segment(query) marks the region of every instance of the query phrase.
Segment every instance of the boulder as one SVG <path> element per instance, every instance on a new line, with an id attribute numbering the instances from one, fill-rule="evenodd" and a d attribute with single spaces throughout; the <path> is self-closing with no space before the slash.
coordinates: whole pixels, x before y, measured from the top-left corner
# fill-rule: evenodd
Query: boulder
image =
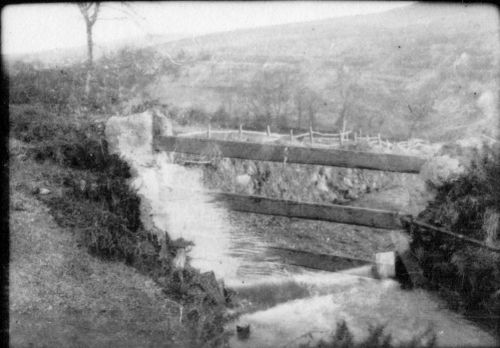
<path id="1" fill-rule="evenodd" d="M 158 111 L 154 111 L 153 122 L 153 127 L 155 134 L 162 136 L 173 136 L 173 126 L 171 120 L 167 118 L 164 114 Z"/>
<path id="2" fill-rule="evenodd" d="M 250 325 L 248 324 L 239 324 L 241 325 L 236 325 L 236 330 L 238 339 L 243 340 L 248 339 L 250 335 Z"/>
<path id="3" fill-rule="evenodd" d="M 111 154 L 116 154 L 130 156 L 138 156 L 144 153 L 150 153 L 152 149 L 153 125 L 153 114 L 149 111 L 138 114 L 134 114 L 127 116 L 112 116 L 106 123 L 105 133 L 108 144 L 108 149 Z M 128 153 L 123 153 L 123 151 L 130 152 Z"/>
<path id="4" fill-rule="evenodd" d="M 218 304 L 225 304 L 224 288 L 222 289 L 213 272 L 207 272 L 199 274 L 193 282 L 198 285 L 205 293 L 207 295 L 211 298 Z"/>
<path id="5" fill-rule="evenodd" d="M 383 279 L 390 278 L 394 278 L 396 275 L 396 253 L 392 251 L 388 252 L 384 252 L 375 254 L 376 262 L 376 272 L 379 277 Z"/>

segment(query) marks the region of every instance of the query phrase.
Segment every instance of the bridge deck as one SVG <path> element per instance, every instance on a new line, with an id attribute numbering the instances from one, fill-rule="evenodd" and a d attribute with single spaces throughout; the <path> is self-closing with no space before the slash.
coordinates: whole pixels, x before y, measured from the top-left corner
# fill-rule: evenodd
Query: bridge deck
<path id="1" fill-rule="evenodd" d="M 228 193 L 212 192 L 213 200 L 223 202 L 232 210 L 262 214 L 302 218 L 308 219 L 329 221 L 348 224 L 368 226 L 370 227 L 393 230 L 402 228 L 401 217 L 407 216 L 395 211 L 391 211 L 363 208 L 341 205 L 318 204 L 276 199 L 259 196 L 243 195 Z"/>
<path id="2" fill-rule="evenodd" d="M 293 163 L 367 169 L 386 171 L 408 173 L 419 173 L 421 168 L 425 161 L 423 158 L 409 156 L 330 149 L 323 149 L 271 144 L 266 144 L 208 139 L 175 137 L 176 136 L 161 136 L 155 138 L 155 149 L 160 151 L 179 152 L 202 155 L 209 153 L 217 153 L 223 157 L 253 160 Z"/>

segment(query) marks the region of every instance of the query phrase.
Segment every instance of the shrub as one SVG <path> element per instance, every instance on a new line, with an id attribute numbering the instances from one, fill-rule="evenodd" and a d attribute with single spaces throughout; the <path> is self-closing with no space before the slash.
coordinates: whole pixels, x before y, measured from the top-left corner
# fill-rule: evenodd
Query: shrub
<path id="1" fill-rule="evenodd" d="M 116 155 L 112 155 L 108 152 L 102 128 L 89 121 L 74 122 L 69 119 L 64 119 L 40 107 L 12 107 L 13 113 L 11 119 L 12 135 L 29 143 L 28 155 L 37 160 L 55 163 L 57 176 L 48 174 L 45 179 L 60 190 L 60 194 L 39 196 L 48 206 L 57 223 L 79 232 L 78 238 L 91 254 L 109 260 L 122 261 L 149 276 L 162 286 L 164 291 L 180 301 L 185 309 L 183 318 L 191 327 L 189 334 L 193 341 L 193 346 L 199 346 L 210 340 L 214 344 L 219 342 L 223 329 L 222 311 L 224 303 L 214 298 L 211 292 L 207 290 L 199 273 L 188 266 L 182 273 L 184 281 L 179 284 L 171 264 L 176 250 L 167 237 L 160 242 L 154 233 L 145 229 L 140 218 L 140 200 L 136 193 L 129 188 L 127 180 L 131 176 L 129 166 Z"/>
<path id="2" fill-rule="evenodd" d="M 500 254 L 466 244 L 456 238 L 413 226 L 409 228 L 412 238 L 411 247 L 417 257 L 426 277 L 430 280 L 430 287 L 438 290 L 448 301 L 451 307 L 466 313 L 480 311 L 490 324 L 500 333 L 499 317 L 500 312 Z M 456 179 L 439 187 L 435 200 L 419 215 L 420 219 L 435 225 L 442 226 L 452 231 L 480 240 L 485 240 L 488 234 L 484 227 L 488 212 L 500 212 L 499 196 L 500 192 L 500 154 L 498 149 L 485 148 L 482 154 L 477 154 L 476 158 L 468 169 Z M 499 226 L 493 226 L 497 234 Z"/>

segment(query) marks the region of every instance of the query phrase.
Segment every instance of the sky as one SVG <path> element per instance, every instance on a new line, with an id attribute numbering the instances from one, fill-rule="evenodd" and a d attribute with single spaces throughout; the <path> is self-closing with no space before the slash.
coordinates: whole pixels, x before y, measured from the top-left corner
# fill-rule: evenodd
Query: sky
<path id="1" fill-rule="evenodd" d="M 97 45 L 112 41 L 143 37 L 147 34 L 177 34 L 196 35 L 238 29 L 321 19 L 379 12 L 411 4 L 407 2 L 351 1 L 347 2 L 335 1 L 322 1 L 222 2 L 197 2 L 185 1 L 177 2 L 170 1 L 166 2 L 155 2 L 127 3 L 125 6 L 117 2 L 109 3 L 104 2 L 94 29 L 94 38 Z M 4 8 L 1 15 L 2 31 L 2 54 L 11 54 L 30 53 L 59 48 L 86 46 L 85 26 L 83 19 L 76 5 L 71 3 L 51 4 L 10 5 Z"/>

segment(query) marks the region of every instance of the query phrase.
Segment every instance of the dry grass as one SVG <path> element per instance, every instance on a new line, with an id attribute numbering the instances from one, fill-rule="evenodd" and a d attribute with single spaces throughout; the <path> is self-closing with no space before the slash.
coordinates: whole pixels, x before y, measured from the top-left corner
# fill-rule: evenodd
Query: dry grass
<path id="1" fill-rule="evenodd" d="M 12 139 L 11 144 L 10 180 L 11 203 L 10 210 L 11 223 L 10 304 L 10 333 L 12 346 L 73 347 L 88 346 L 92 347 L 197 346 L 210 340 L 215 344 L 221 343 L 211 336 L 219 327 L 210 320 L 219 314 L 218 309 L 207 310 L 207 306 L 176 300 L 165 292 L 166 288 L 157 285 L 147 270 L 128 267 L 123 262 L 107 262 L 89 255 L 85 238 L 87 226 L 80 221 L 84 217 L 77 215 L 91 203 L 76 195 L 64 182 L 73 177 L 95 180 L 96 173 L 66 167 L 49 160 L 41 162 L 30 158 L 30 146 Z M 34 192 L 43 187 L 50 191 L 46 196 Z M 107 226 L 92 226 L 92 230 L 106 231 Z M 192 320 L 192 313 L 196 308 L 198 320 Z M 61 225 L 56 224 L 53 216 L 57 217 L 58 222 L 68 222 Z M 50 211 L 42 202 L 50 203 Z M 63 209 L 53 203 L 58 201 Z"/>
<path id="2" fill-rule="evenodd" d="M 80 247 L 74 234 L 56 224 L 45 206 L 28 193 L 12 189 L 10 222 L 11 240 L 10 283 L 9 293 L 10 307 L 10 331 L 11 347 L 35 346 L 40 347 L 105 347 L 186 346 L 183 330 L 179 323 L 179 307 L 168 299 L 156 284 L 133 269 L 117 262 L 103 262 L 90 256 Z M 13 184 L 19 183 L 14 173 Z"/>

